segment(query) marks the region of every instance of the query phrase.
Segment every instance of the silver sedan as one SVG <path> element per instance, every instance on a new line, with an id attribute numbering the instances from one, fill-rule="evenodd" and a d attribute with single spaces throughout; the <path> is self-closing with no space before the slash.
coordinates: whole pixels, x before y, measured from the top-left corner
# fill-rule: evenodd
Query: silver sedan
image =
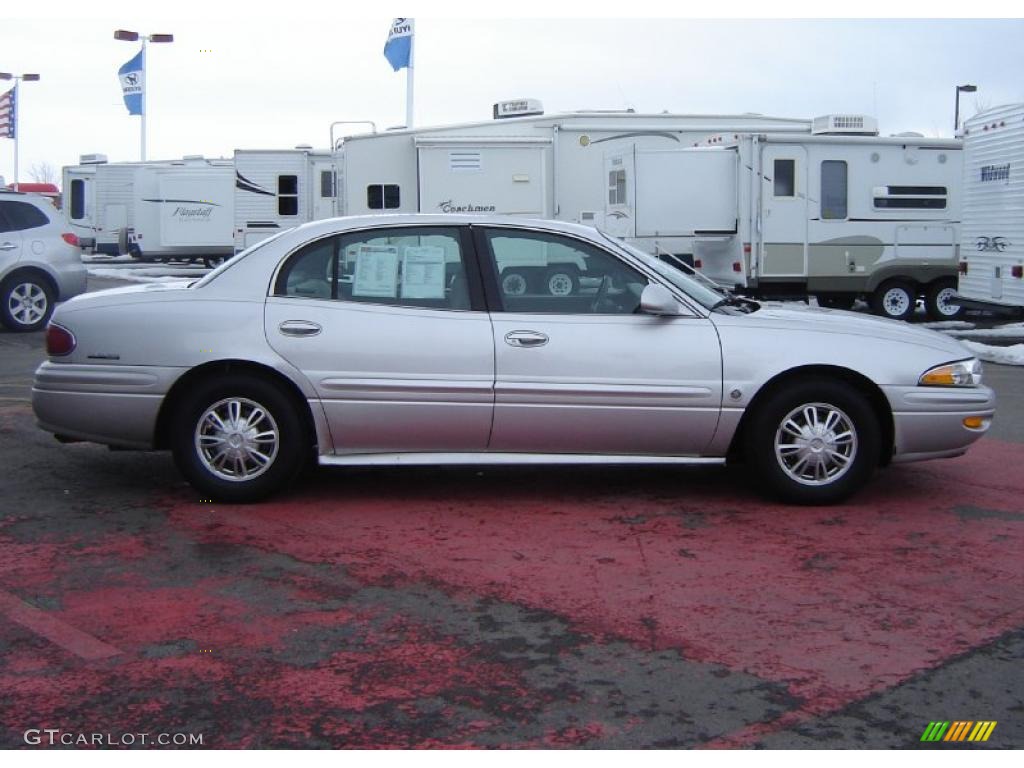
<path id="1" fill-rule="evenodd" d="M 831 503 L 846 498 L 889 462 L 958 456 L 987 431 L 994 413 L 994 393 L 981 384 L 981 367 L 966 348 L 945 336 L 901 323 L 836 311 L 765 305 L 724 295 L 597 230 L 564 223 L 481 216 L 376 216 L 320 221 L 289 230 L 243 252 L 196 283 L 122 288 L 79 296 L 58 308 L 46 334 L 49 358 L 36 372 L 32 403 L 40 426 L 64 441 L 93 441 L 123 448 L 170 449 L 181 471 L 203 496 L 238 502 L 259 500 L 287 485 L 310 460 L 325 465 L 596 463 L 744 464 L 769 493 L 795 503 Z"/>

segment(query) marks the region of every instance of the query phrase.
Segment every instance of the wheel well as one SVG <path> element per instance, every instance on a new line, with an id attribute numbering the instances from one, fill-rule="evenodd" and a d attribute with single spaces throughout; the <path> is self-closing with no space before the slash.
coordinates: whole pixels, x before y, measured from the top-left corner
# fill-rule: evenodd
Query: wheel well
<path id="1" fill-rule="evenodd" d="M 846 368 L 826 365 L 812 365 L 791 369 L 778 374 L 763 385 L 746 408 L 730 444 L 728 454 L 729 461 L 736 461 L 742 457 L 745 434 L 751 416 L 764 400 L 789 383 L 811 377 L 832 379 L 844 382 L 852 386 L 864 395 L 876 417 L 882 432 L 882 446 L 880 464 L 884 466 L 890 462 L 894 440 L 894 427 L 891 409 L 885 395 L 877 385 L 865 376 Z"/>
<path id="2" fill-rule="evenodd" d="M 43 269 L 36 267 L 29 266 L 17 268 L 10 273 L 3 279 L 3 283 L 7 283 L 10 279 L 29 275 L 36 276 L 46 282 L 52 292 L 55 301 L 60 299 L 58 287 L 54 279 Z"/>
<path id="3" fill-rule="evenodd" d="M 159 449 L 170 448 L 170 429 L 174 412 L 185 393 L 199 381 L 231 373 L 246 373 L 263 379 L 280 387 L 294 403 L 307 428 L 312 445 L 316 445 L 317 435 L 311 410 L 308 402 L 295 383 L 278 371 L 262 364 L 238 360 L 222 360 L 204 364 L 190 370 L 178 379 L 165 397 L 157 418 L 154 437 L 154 446 Z"/>

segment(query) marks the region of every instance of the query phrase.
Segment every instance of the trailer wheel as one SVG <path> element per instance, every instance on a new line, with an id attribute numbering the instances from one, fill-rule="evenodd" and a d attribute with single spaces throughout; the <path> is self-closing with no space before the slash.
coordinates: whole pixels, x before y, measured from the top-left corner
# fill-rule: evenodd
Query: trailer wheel
<path id="1" fill-rule="evenodd" d="M 501 286 L 502 294 L 508 296 L 522 296 L 527 293 L 529 285 L 529 281 L 527 273 L 518 269 L 506 269 L 501 274 Z"/>
<path id="2" fill-rule="evenodd" d="M 928 314 L 931 319 L 940 321 L 947 320 L 953 320 L 961 316 L 964 310 L 963 306 L 954 302 L 957 292 L 957 286 L 955 280 L 947 277 L 933 282 L 928 288 L 926 295 L 926 306 Z"/>
<path id="3" fill-rule="evenodd" d="M 885 282 L 877 288 L 872 297 L 871 306 L 874 313 L 890 319 L 903 320 L 910 318 L 916 308 L 917 288 L 915 284 L 905 280 L 896 279 Z"/>
<path id="4" fill-rule="evenodd" d="M 575 268 L 569 267 L 555 267 L 548 270 L 545 276 L 545 287 L 550 295 L 559 297 L 570 296 L 578 292 L 579 284 L 578 274 Z"/>
<path id="5" fill-rule="evenodd" d="M 229 258 L 225 255 L 218 255 L 216 256 L 209 256 L 203 257 L 203 262 L 207 268 L 216 268 L 225 262 Z"/>

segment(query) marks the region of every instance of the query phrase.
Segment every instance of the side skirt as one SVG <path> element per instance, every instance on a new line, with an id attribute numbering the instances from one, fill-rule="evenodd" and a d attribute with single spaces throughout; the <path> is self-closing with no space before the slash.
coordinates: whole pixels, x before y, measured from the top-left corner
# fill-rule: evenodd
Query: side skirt
<path id="1" fill-rule="evenodd" d="M 688 465 L 725 465 L 726 458 L 648 455 L 551 454 L 517 453 L 496 453 L 476 452 L 454 453 L 439 452 L 435 453 L 389 453 L 330 455 L 319 456 L 319 464 L 325 466 L 408 465 L 540 465 L 552 464 L 650 465 L 665 464 Z"/>

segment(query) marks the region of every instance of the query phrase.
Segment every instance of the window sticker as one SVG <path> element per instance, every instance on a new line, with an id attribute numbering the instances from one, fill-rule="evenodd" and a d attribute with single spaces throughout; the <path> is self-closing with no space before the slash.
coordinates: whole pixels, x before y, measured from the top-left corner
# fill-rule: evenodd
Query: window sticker
<path id="1" fill-rule="evenodd" d="M 382 297 L 397 298 L 398 270 L 398 248 L 394 246 L 382 246 L 360 245 L 357 252 L 355 274 L 352 295 L 364 297 Z"/>
<path id="2" fill-rule="evenodd" d="M 432 246 L 405 247 L 402 264 L 402 297 L 418 299 L 445 299 L 445 251 L 442 247 Z"/>

